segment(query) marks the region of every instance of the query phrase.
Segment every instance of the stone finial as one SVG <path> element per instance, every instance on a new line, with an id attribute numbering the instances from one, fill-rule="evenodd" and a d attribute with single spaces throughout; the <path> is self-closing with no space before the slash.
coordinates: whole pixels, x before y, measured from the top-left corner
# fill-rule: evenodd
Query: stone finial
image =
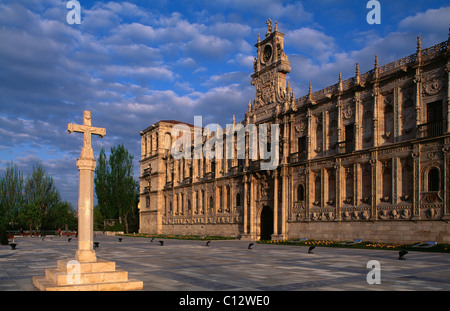
<path id="1" fill-rule="evenodd" d="M 342 91 L 343 91 L 343 85 L 342 74 L 340 71 L 339 76 L 339 90 Z"/>
<path id="2" fill-rule="evenodd" d="M 417 51 L 416 62 L 421 62 L 422 53 L 421 40 L 421 36 L 418 36 L 417 39 Z"/>
<path id="3" fill-rule="evenodd" d="M 356 74 L 355 76 L 356 80 L 356 84 L 359 85 L 360 83 L 360 72 L 359 63 L 356 63 Z"/>
<path id="4" fill-rule="evenodd" d="M 261 41 L 260 35 L 258 32 L 258 36 L 257 43 L 260 43 Z"/>
<path id="5" fill-rule="evenodd" d="M 374 73 L 375 78 L 378 79 L 379 73 L 379 66 L 378 57 L 379 56 L 375 55 Z"/>
<path id="6" fill-rule="evenodd" d="M 315 103 L 313 99 L 312 86 L 310 81 L 309 85 L 308 100 L 311 104 L 315 105 Z"/>
<path id="7" fill-rule="evenodd" d="M 271 34 L 273 29 L 271 28 L 273 28 L 271 19 L 269 18 L 266 23 L 268 25 L 268 29 L 266 35 L 266 37 L 270 35 Z"/>
<path id="8" fill-rule="evenodd" d="M 275 27 L 274 31 L 278 31 L 278 28 L 277 21 L 275 21 Z"/>
<path id="9" fill-rule="evenodd" d="M 233 115 L 233 125 L 235 125 L 235 115 Z"/>
<path id="10" fill-rule="evenodd" d="M 251 100 L 249 100 L 248 107 L 248 112 L 251 112 L 252 108 Z"/>

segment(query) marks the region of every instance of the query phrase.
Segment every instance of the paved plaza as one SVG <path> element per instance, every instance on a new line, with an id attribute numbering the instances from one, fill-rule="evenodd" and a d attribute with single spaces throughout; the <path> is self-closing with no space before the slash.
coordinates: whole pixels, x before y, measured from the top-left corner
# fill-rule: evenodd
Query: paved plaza
<path id="1" fill-rule="evenodd" d="M 121 243 L 117 237 L 98 235 L 93 240 L 99 242 L 99 246 L 96 250 L 97 257 L 116 262 L 117 268 L 127 271 L 130 277 L 144 281 L 144 291 L 314 291 L 403 291 L 411 290 L 432 291 L 450 291 L 450 254 L 419 252 L 410 252 L 405 256 L 406 260 L 398 260 L 398 251 L 350 249 L 323 247 L 318 247 L 309 255 L 308 247 L 264 244 L 254 243 L 252 249 L 248 249 L 249 242 L 236 240 L 212 241 L 208 247 L 204 241 L 188 241 L 165 239 L 162 247 L 157 239 L 124 237 Z M 57 259 L 73 259 L 77 246 L 77 240 L 68 241 L 65 237 L 44 238 L 15 238 L 17 250 L 12 250 L 10 246 L 0 246 L 0 291 L 35 291 L 32 282 L 32 276 L 43 275 L 46 268 L 56 267 Z M 367 284 L 367 274 L 372 270 L 366 266 L 371 259 L 380 262 L 380 284 Z"/>

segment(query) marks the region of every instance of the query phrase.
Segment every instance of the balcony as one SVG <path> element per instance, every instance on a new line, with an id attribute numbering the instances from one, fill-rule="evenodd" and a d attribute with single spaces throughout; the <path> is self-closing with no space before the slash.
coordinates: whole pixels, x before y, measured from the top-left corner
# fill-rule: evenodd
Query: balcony
<path id="1" fill-rule="evenodd" d="M 353 152 L 355 149 L 355 145 L 353 140 L 349 140 L 345 141 L 342 141 L 337 143 L 338 149 L 338 153 L 340 154 Z"/>
<path id="2" fill-rule="evenodd" d="M 307 152 L 305 151 L 301 152 L 295 153 L 290 154 L 289 159 L 289 163 L 295 163 L 300 162 L 306 160 L 307 160 Z"/>
<path id="3" fill-rule="evenodd" d="M 438 136 L 443 134 L 444 132 L 445 127 L 446 123 L 443 119 L 442 121 L 436 121 L 418 125 L 418 138 L 428 138 Z"/>

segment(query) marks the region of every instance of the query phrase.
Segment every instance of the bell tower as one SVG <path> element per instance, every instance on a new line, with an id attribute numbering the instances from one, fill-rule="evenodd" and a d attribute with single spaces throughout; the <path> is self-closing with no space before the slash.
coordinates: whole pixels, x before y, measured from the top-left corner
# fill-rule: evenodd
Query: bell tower
<path id="1" fill-rule="evenodd" d="M 286 89 L 290 90 L 290 86 L 286 86 L 286 76 L 291 70 L 290 63 L 284 52 L 284 34 L 278 31 L 278 27 L 276 22 L 273 30 L 272 22 L 269 18 L 266 24 L 268 25 L 264 40 L 261 41 L 260 34 L 256 45 L 257 51 L 257 56 L 254 60 L 254 73 L 252 76 L 252 83 L 255 87 L 255 99 L 254 104 L 256 109 L 269 105 L 285 102 L 285 98 L 292 94 L 287 94 Z"/>

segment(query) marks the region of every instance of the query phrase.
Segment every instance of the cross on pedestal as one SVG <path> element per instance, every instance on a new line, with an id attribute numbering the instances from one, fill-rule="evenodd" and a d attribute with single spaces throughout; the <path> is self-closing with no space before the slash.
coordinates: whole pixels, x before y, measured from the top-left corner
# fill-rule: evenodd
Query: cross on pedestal
<path id="1" fill-rule="evenodd" d="M 77 165 L 79 172 L 79 186 L 78 209 L 78 249 L 76 255 L 76 259 L 80 262 L 94 262 L 97 260 L 93 246 L 93 195 L 94 187 L 93 178 L 96 165 L 91 144 L 91 135 L 97 135 L 101 137 L 106 136 L 106 129 L 91 126 L 91 113 L 88 111 L 84 111 L 83 125 L 79 125 L 68 123 L 68 133 L 74 132 L 83 133 L 83 145 L 80 157 L 77 161 Z"/>
<path id="2" fill-rule="evenodd" d="M 80 157 L 77 161 L 77 165 L 79 172 L 78 226 L 78 251 L 77 249 L 75 260 L 58 260 L 56 269 L 52 268 L 46 269 L 45 276 L 33 276 L 33 285 L 40 290 L 51 291 L 57 291 L 61 290 L 68 291 L 112 291 L 139 290 L 143 289 L 143 282 L 135 279 L 129 278 L 127 272 L 116 268 L 115 262 L 106 260 L 102 258 L 97 259 L 93 246 L 93 190 L 94 188 L 93 177 L 96 164 L 91 145 L 91 135 L 98 135 L 102 137 L 106 135 L 106 130 L 102 128 L 96 128 L 91 126 L 91 115 L 89 111 L 85 111 L 84 116 L 83 125 L 68 124 L 68 129 L 69 133 L 76 132 L 83 133 L 83 146 Z"/>

